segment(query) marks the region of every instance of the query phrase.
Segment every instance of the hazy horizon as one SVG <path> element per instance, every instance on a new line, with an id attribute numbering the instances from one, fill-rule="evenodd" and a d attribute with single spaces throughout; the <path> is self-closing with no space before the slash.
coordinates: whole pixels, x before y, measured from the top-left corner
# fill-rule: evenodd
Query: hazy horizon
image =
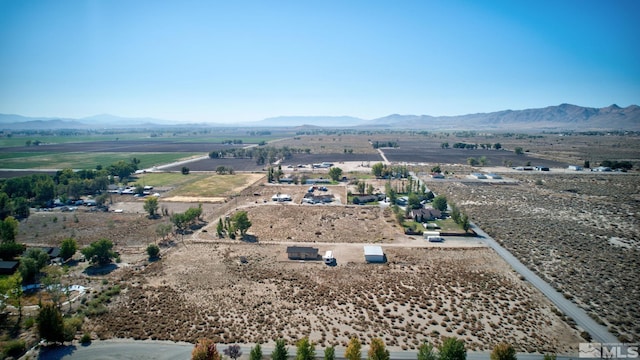
<path id="1" fill-rule="evenodd" d="M 196 123 L 211 122 L 219 123 L 250 122 L 278 116 L 351 116 L 368 120 L 395 114 L 446 116 L 547 107 L 564 103 L 598 108 L 616 104 L 622 107 L 640 103 L 640 54 L 633 46 L 638 29 L 634 16 L 640 8 L 637 1 L 546 1 L 531 3 L 496 1 L 477 3 L 469 1 L 441 2 L 408 1 L 396 2 L 331 1 L 309 4 L 293 2 L 264 3 L 257 1 L 222 2 L 82 1 L 57 2 L 41 1 L 24 2 L 0 1 L 0 84 L 0 113 L 37 117 L 83 118 L 101 114 Z"/>

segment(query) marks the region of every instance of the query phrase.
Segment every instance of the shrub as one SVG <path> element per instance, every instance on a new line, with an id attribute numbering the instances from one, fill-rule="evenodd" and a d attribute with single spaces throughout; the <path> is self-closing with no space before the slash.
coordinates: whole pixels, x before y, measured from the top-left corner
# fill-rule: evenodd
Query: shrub
<path id="1" fill-rule="evenodd" d="M 160 248 L 157 245 L 153 244 L 149 244 L 146 250 L 149 257 L 149 259 L 157 259 L 160 252 Z"/>
<path id="2" fill-rule="evenodd" d="M 92 339 L 90 334 L 88 333 L 84 333 L 80 340 L 81 344 L 87 344 L 91 343 Z"/>
<path id="3" fill-rule="evenodd" d="M 3 353 L 2 351 L 3 358 L 8 357 L 12 357 L 17 358 L 23 354 L 26 350 L 26 345 L 24 340 L 12 340 L 3 344 Z"/>

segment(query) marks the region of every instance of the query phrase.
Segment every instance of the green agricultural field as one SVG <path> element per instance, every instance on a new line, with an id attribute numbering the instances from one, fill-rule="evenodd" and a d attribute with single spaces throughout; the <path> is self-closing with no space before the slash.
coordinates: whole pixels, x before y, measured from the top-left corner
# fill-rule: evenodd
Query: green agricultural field
<path id="1" fill-rule="evenodd" d="M 231 195 L 235 192 L 239 192 L 247 186 L 256 181 L 265 175 L 259 174 L 236 174 L 232 175 L 211 175 L 203 178 L 199 178 L 195 181 L 185 183 L 170 194 L 173 196 L 206 197 L 217 197 Z M 192 176 L 190 174 L 185 177 Z"/>
<path id="2" fill-rule="evenodd" d="M 35 153 L 4 153 L 0 158 L 0 168 L 9 169 L 62 169 L 66 168 L 79 169 L 95 169 L 97 165 L 101 165 L 105 167 L 120 160 L 128 161 L 134 157 L 140 160 L 139 168 L 146 168 L 190 158 L 197 155 L 203 155 L 198 153 L 123 153 L 53 153 L 49 154 Z"/>
<path id="3" fill-rule="evenodd" d="M 172 187 L 179 188 L 189 183 L 197 182 L 210 176 L 209 174 L 201 174 L 191 173 L 187 175 L 184 175 L 180 173 L 146 173 L 136 175 L 137 179 L 134 183 L 153 186 Z"/>
<path id="4" fill-rule="evenodd" d="M 14 147 L 25 146 L 27 141 L 39 141 L 43 144 L 61 144 L 87 142 L 103 141 L 124 140 L 136 140 L 149 139 L 149 133 L 123 133 L 121 134 L 74 135 L 63 135 L 57 136 L 32 134 L 34 135 L 18 135 L 10 137 L 0 137 L 0 147 Z"/>

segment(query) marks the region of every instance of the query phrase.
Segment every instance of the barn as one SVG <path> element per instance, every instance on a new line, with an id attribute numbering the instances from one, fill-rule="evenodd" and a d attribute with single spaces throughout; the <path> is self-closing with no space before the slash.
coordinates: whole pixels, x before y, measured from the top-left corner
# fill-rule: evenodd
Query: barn
<path id="1" fill-rule="evenodd" d="M 381 246 L 364 246 L 364 253 L 366 262 L 371 263 L 376 263 L 385 262 L 385 255 L 383 251 Z"/>
<path id="2" fill-rule="evenodd" d="M 318 260 L 318 248 L 309 247 L 289 246 L 286 250 L 289 259 L 294 260 Z"/>
<path id="3" fill-rule="evenodd" d="M 19 263 L 18 261 L 0 261 L 0 275 L 12 275 L 18 269 Z"/>

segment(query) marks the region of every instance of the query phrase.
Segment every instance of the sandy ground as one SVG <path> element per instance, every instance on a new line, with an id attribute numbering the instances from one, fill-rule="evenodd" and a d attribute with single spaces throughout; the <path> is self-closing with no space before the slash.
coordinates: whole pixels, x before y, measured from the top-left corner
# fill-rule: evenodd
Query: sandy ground
<path id="1" fill-rule="evenodd" d="M 291 343 L 303 336 L 308 336 L 320 346 L 336 345 L 345 346 L 350 336 L 358 336 L 366 344 L 374 337 L 382 337 L 388 346 L 397 349 L 415 349 L 424 339 L 438 344 L 444 336 L 454 336 L 464 339 L 469 350 L 488 350 L 501 341 L 510 342 L 520 351 L 571 353 L 580 341 L 578 333 L 553 312 L 554 307 L 537 291 L 516 276 L 507 264 L 483 244 L 473 238 L 450 238 L 442 244 L 429 243 L 420 237 L 403 235 L 389 210 L 376 206 L 298 205 L 307 188 L 300 186 L 257 184 L 227 203 L 205 205 L 205 217 L 209 224 L 176 244 L 160 261 L 147 266 L 123 268 L 111 275 L 129 285 L 107 314 L 88 323 L 99 338 L 124 338 L 193 341 L 206 336 L 223 343 L 270 342 L 282 337 Z M 246 210 L 253 224 L 249 232 L 249 241 L 219 239 L 215 233 L 216 220 L 238 210 Z M 317 247 L 320 254 L 332 249 L 337 259 L 337 266 L 327 266 L 321 261 L 294 261 L 287 258 L 286 247 L 292 245 Z M 363 244 L 381 244 L 389 261 L 384 264 L 366 264 L 363 254 Z M 277 192 L 291 194 L 294 200 L 286 203 L 273 202 L 270 197 Z M 346 186 L 335 186 L 328 191 L 346 197 Z"/>

